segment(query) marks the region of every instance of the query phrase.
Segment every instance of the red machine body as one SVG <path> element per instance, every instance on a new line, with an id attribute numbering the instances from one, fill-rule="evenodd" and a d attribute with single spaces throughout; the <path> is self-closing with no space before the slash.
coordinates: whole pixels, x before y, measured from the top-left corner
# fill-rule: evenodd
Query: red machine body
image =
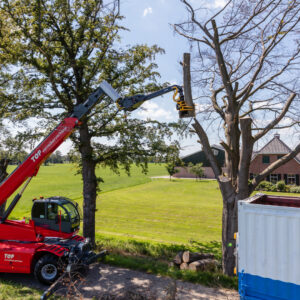
<path id="1" fill-rule="evenodd" d="M 74 239 L 80 241 L 85 239 L 76 235 L 78 231 L 67 233 L 60 231 L 56 231 L 37 226 L 35 226 L 35 222 L 31 220 L 26 224 L 25 220 L 19 221 L 7 220 L 0 225 L 0 272 L 25 273 L 29 273 L 33 272 L 34 263 L 45 253 L 50 253 L 60 258 L 68 249 L 58 245 L 49 245 L 44 241 L 45 237 L 54 237 L 64 239 Z M 61 143 L 72 133 L 79 121 L 77 118 L 70 117 L 63 120 L 50 134 L 28 157 L 0 186 L 0 205 L 5 202 L 7 198 L 29 178 L 36 175 L 40 166 L 49 155 L 54 152 Z"/>

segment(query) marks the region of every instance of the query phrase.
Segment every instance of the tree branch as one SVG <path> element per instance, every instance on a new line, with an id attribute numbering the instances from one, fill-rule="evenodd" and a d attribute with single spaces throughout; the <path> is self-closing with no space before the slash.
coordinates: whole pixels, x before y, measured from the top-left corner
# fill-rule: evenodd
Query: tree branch
<path id="1" fill-rule="evenodd" d="M 296 94 L 294 93 L 292 93 L 287 100 L 285 106 L 277 118 L 276 118 L 264 128 L 261 132 L 257 133 L 254 137 L 254 141 L 257 141 L 277 125 L 282 119 L 286 114 L 289 109 L 290 106 L 296 96 Z"/>

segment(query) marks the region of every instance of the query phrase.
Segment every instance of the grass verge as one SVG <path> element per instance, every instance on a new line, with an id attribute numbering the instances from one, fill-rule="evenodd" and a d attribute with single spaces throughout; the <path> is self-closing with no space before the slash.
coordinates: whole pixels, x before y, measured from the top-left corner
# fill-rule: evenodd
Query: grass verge
<path id="1" fill-rule="evenodd" d="M 105 259 L 105 263 L 112 265 L 141 271 L 157 275 L 168 276 L 172 278 L 201 284 L 212 287 L 222 287 L 232 289 L 237 289 L 238 286 L 237 277 L 229 277 L 222 274 L 220 269 L 216 272 L 203 272 L 183 271 L 169 265 L 176 253 L 182 250 L 187 250 L 205 253 L 213 253 L 221 265 L 221 246 L 220 242 L 207 242 L 203 243 L 191 240 L 189 244 L 170 244 L 153 242 L 133 239 L 117 238 L 101 236 L 97 236 L 97 240 L 101 241 L 98 245 L 99 248 L 106 248 L 110 253 Z"/>
<path id="2" fill-rule="evenodd" d="M 38 290 L 32 288 L 26 287 L 22 285 L 14 283 L 9 281 L 1 280 L 0 283 L 0 300 L 13 300 L 17 299 L 28 300 L 36 300 L 41 298 L 42 292 Z M 50 298 L 53 299 L 55 298 Z"/>

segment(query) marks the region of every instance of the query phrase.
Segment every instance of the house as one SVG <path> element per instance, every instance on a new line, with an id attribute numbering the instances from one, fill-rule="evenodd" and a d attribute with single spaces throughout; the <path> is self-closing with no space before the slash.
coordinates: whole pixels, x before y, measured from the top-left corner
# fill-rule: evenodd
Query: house
<path id="1" fill-rule="evenodd" d="M 271 140 L 263 147 L 257 152 L 254 152 L 252 158 L 250 166 L 250 180 L 266 168 L 272 163 L 278 159 L 292 151 L 280 138 L 280 134 L 275 134 L 273 139 Z M 275 183 L 281 180 L 284 180 L 286 184 L 293 185 L 299 185 L 300 167 L 300 153 L 295 158 L 286 163 L 280 167 L 273 171 L 273 173 L 266 177 L 265 180 Z"/>
<path id="2" fill-rule="evenodd" d="M 189 163 L 193 163 L 194 165 L 200 163 L 204 164 L 203 165 L 204 173 L 204 177 L 213 179 L 215 176 L 208 160 L 205 155 L 204 151 L 202 150 L 182 157 L 181 159 L 184 163 L 185 167 L 179 167 L 175 168 L 180 172 L 178 172 L 173 176 L 176 177 L 191 178 L 195 178 L 196 176 L 190 172 L 188 167 Z M 220 166 L 222 167 L 224 166 L 225 158 L 225 153 L 224 149 L 220 146 L 216 145 L 212 145 L 212 150 Z"/>

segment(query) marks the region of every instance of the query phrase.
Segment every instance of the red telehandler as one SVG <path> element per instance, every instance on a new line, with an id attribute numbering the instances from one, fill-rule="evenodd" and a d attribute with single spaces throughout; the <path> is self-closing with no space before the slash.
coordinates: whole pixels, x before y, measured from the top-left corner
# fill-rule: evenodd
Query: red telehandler
<path id="1" fill-rule="evenodd" d="M 95 92 L 83 103 L 75 106 L 73 112 L 56 127 L 0 185 L 0 206 L 23 184 L 21 190 L 13 199 L 0 220 L 0 272 L 15 273 L 33 273 L 40 282 L 47 284 L 53 284 L 59 276 L 67 270 L 72 270 L 74 266 L 87 266 L 106 254 L 105 250 L 97 254 L 92 251 L 88 240 L 78 235 L 80 223 L 80 216 L 78 208 L 78 204 L 67 198 L 58 196 L 42 199 L 34 200 L 31 213 L 30 221 L 8 220 L 10 214 L 20 199 L 25 189 L 33 177 L 37 175 L 40 166 L 70 135 L 80 125 L 80 121 L 97 103 L 102 96 L 106 95 L 112 99 L 120 110 L 133 111 L 146 101 L 174 90 L 174 98 L 181 117 L 190 116 L 194 111 L 194 107 L 185 103 L 181 86 L 174 85 L 147 95 L 136 95 L 131 97 L 121 98 L 118 93 L 104 80 Z M 179 93 L 179 98 L 175 98 Z"/>

